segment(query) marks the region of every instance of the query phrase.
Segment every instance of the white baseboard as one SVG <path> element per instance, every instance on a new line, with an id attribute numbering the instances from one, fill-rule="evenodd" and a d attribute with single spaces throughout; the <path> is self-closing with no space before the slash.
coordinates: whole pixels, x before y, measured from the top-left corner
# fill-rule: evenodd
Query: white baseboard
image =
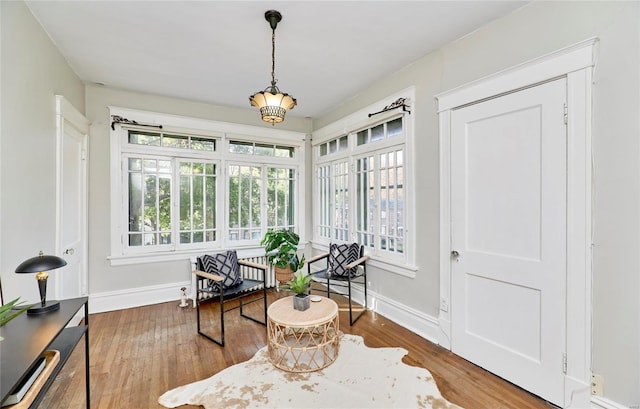
<path id="1" fill-rule="evenodd" d="M 187 287 L 187 292 L 191 293 L 191 282 L 185 281 L 109 292 L 104 292 L 90 295 L 90 313 L 97 313 L 137 307 L 171 301 L 180 300 L 180 287 Z M 414 309 L 371 291 L 368 291 L 369 308 L 426 339 L 438 345 L 439 324 L 437 318 Z M 360 287 L 355 287 L 353 293 L 354 302 L 363 303 L 364 294 Z"/>
<path id="2" fill-rule="evenodd" d="M 591 396 L 591 408 L 594 409 L 629 409 L 629 407 L 623 405 L 600 396 Z"/>
<path id="3" fill-rule="evenodd" d="M 190 292 L 191 283 L 188 281 L 179 282 L 114 291 L 98 293 L 90 295 L 89 311 L 91 314 L 118 310 L 149 305 L 178 300 L 180 300 L 182 287 L 187 287 L 187 292 Z"/>
<path id="4" fill-rule="evenodd" d="M 438 344 L 438 335 L 440 332 L 438 319 L 434 317 L 414 309 L 390 299 L 368 289 L 367 293 L 368 299 L 368 308 L 381 315 L 410 330 L 420 336 L 435 344 Z M 360 286 L 354 286 L 352 290 L 353 301 L 363 304 L 364 297 L 364 293 Z M 332 291 L 345 293 L 344 290 L 332 286 Z"/>
<path id="5" fill-rule="evenodd" d="M 433 343 L 438 345 L 439 324 L 437 318 L 429 315 L 417 310 L 375 293 L 369 292 L 371 303 L 370 305 L 372 310 L 402 326 Z"/>

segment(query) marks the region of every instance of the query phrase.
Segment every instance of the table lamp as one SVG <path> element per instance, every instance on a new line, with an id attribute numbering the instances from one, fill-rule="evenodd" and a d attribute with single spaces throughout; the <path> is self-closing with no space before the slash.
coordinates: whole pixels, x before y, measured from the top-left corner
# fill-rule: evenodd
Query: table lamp
<path id="1" fill-rule="evenodd" d="M 46 292 L 48 275 L 47 271 L 56 269 L 64 266 L 68 263 L 63 259 L 59 257 L 51 255 L 44 255 L 41 250 L 39 255 L 31 258 L 21 263 L 16 269 L 15 273 L 36 273 L 36 278 L 38 285 L 41 301 L 40 306 L 35 305 L 26 312 L 30 315 L 46 313 L 60 309 L 60 303 L 56 300 L 46 301 Z"/>

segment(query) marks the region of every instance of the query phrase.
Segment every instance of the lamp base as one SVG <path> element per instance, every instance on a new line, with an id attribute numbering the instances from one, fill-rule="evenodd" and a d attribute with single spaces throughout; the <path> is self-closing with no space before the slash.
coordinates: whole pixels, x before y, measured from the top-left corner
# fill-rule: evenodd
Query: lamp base
<path id="1" fill-rule="evenodd" d="M 59 301 L 55 300 L 45 301 L 45 307 L 40 304 L 36 304 L 36 306 L 31 307 L 27 312 L 28 315 L 42 314 L 54 311 L 59 310 L 60 306 Z"/>

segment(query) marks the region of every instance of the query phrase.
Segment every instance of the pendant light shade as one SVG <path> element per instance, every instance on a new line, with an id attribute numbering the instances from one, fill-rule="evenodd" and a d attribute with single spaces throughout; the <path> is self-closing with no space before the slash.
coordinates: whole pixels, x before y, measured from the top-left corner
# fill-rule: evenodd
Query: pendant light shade
<path id="1" fill-rule="evenodd" d="M 281 14 L 275 10 L 270 10 L 265 13 L 265 18 L 269 23 L 272 29 L 272 56 L 271 85 L 264 90 L 255 93 L 249 97 L 251 105 L 260 109 L 262 120 L 274 124 L 284 121 L 286 111 L 294 108 L 297 103 L 296 99 L 286 93 L 281 92 L 277 86 L 274 73 L 275 69 L 275 31 L 277 24 L 282 18 Z"/>

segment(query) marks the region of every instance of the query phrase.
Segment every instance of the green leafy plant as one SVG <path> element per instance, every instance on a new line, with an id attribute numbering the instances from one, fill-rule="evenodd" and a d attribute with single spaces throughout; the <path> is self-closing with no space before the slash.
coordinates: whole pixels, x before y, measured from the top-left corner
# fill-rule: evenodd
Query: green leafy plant
<path id="1" fill-rule="evenodd" d="M 285 268 L 289 266 L 293 272 L 300 270 L 304 265 L 305 260 L 304 255 L 300 258 L 297 254 L 297 246 L 299 242 L 299 235 L 288 229 L 269 229 L 261 241 L 261 245 L 265 246 L 265 250 L 267 259 L 271 264 L 280 268 Z"/>
<path id="2" fill-rule="evenodd" d="M 305 274 L 301 272 L 295 274 L 292 279 L 286 282 L 280 286 L 280 289 L 292 292 L 299 296 L 307 295 L 308 294 L 313 276 L 310 274 Z"/>
<path id="3" fill-rule="evenodd" d="M 31 305 L 22 308 L 18 310 L 13 310 L 13 306 L 19 305 L 18 301 L 19 297 L 1 306 L 0 307 L 0 326 L 4 325 L 16 317 L 29 309 Z M 0 341 L 3 339 L 0 335 Z"/>

